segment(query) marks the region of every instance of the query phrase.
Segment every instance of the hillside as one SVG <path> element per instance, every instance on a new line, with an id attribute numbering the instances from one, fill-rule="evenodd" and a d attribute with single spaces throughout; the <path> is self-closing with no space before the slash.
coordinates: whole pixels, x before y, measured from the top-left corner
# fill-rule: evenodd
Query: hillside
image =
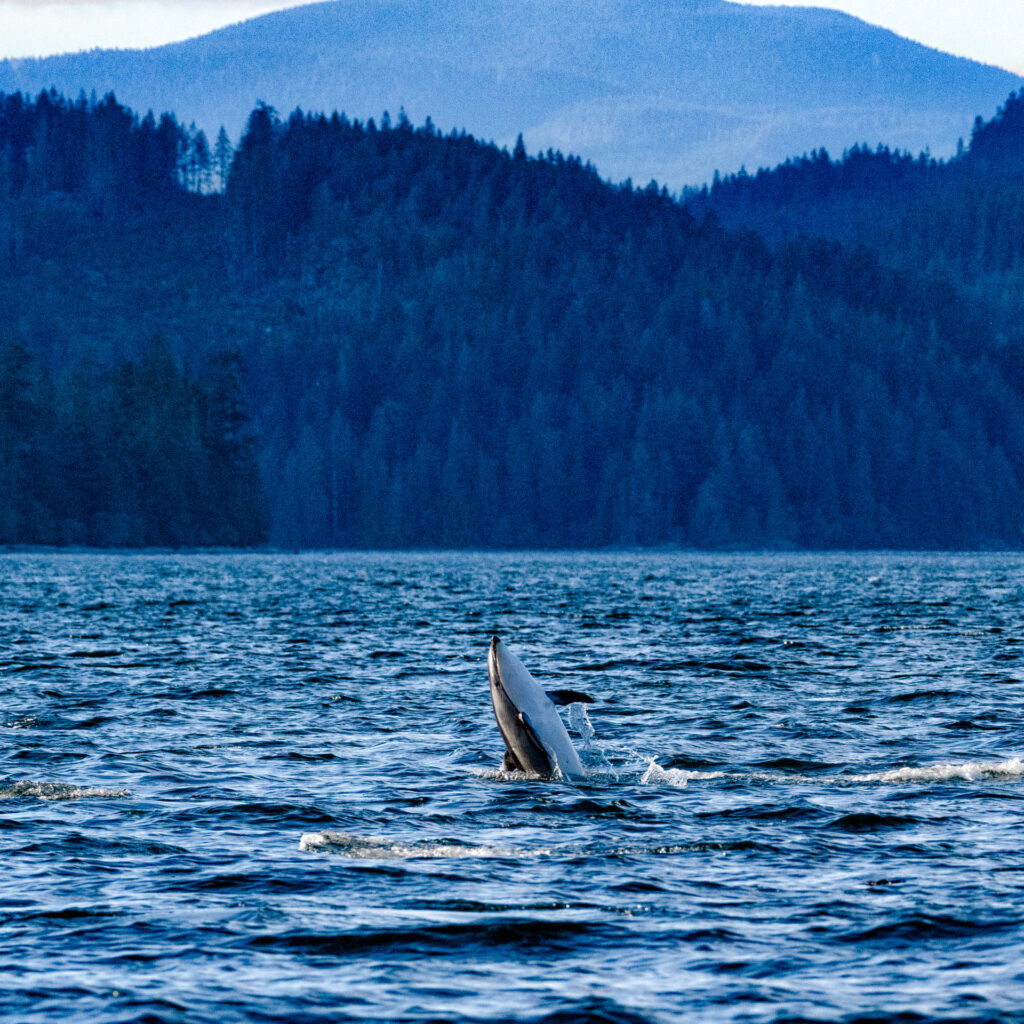
<path id="1" fill-rule="evenodd" d="M 834 159 L 822 150 L 753 175 L 733 175 L 715 182 L 712 187 L 688 192 L 685 205 L 700 218 L 712 211 L 718 222 L 730 228 L 754 230 L 771 246 L 812 235 L 838 242 L 848 248 L 864 247 L 892 267 L 944 275 L 975 302 L 983 303 L 997 334 L 1005 339 L 1017 338 L 1024 292 L 1024 194 L 1021 189 L 1024 146 L 1024 89 L 1011 95 L 990 121 L 976 120 L 963 151 L 947 162 L 896 152 L 888 148 L 858 148 Z M 1016 356 L 1024 370 L 1024 351 Z"/>
<path id="2" fill-rule="evenodd" d="M 4 385 L 0 392 L 0 541 L 113 544 L 252 543 L 265 521 L 271 543 L 304 547 L 697 545 L 701 546 L 922 547 L 1019 546 L 1024 540 L 1024 383 L 1020 316 L 999 328 L 990 312 L 1007 297 L 938 267 L 893 264 L 868 250 L 797 237 L 776 247 L 688 210 L 661 191 L 609 187 L 576 159 L 537 159 L 403 121 L 386 127 L 295 114 L 283 123 L 264 107 L 253 112 L 224 195 L 190 195 L 174 170 L 176 150 L 187 138 L 172 120 L 140 122 L 113 102 L 24 104 L 17 96 L 0 102 L 0 306 L 8 312 L 0 346 Z M 980 148 L 1024 168 L 1024 149 L 1005 115 L 974 134 Z M 965 197 L 983 194 L 991 165 L 977 159 Z"/>
<path id="3" fill-rule="evenodd" d="M 746 167 L 753 170 L 823 146 L 835 153 L 861 142 L 949 156 L 976 114 L 987 116 L 1021 80 L 1007 72 L 934 51 L 840 13 L 818 9 L 749 7 L 718 0 L 577 0 L 560 4 L 529 0 L 510 6 L 497 0 L 335 0 L 267 15 L 190 41 L 143 51 L 100 51 L 36 60 L 0 61 L 0 91 L 34 93 L 51 86 L 68 96 L 112 91 L 136 109 L 172 110 L 184 124 L 194 120 L 212 137 L 223 123 L 236 139 L 257 99 L 281 110 L 340 110 L 362 119 L 404 109 L 416 124 L 431 119 L 445 131 L 454 126 L 509 146 L 521 130 L 531 153 L 552 148 L 593 162 L 605 178 L 645 183 L 653 177 L 675 189 Z"/>

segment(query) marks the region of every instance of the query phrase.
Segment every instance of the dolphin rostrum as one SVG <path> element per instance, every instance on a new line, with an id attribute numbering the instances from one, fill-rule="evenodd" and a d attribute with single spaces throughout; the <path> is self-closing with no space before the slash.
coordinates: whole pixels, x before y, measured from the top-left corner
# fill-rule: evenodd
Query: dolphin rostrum
<path id="1" fill-rule="evenodd" d="M 581 761 L 557 712 L 554 704 L 593 703 L 593 698 L 573 690 L 545 691 L 520 661 L 496 635 L 491 641 L 488 657 L 488 668 L 491 696 L 499 729 L 505 741 L 506 749 L 502 767 L 506 770 L 520 770 L 542 777 L 561 776 L 568 779 L 582 778 L 585 774 Z"/>

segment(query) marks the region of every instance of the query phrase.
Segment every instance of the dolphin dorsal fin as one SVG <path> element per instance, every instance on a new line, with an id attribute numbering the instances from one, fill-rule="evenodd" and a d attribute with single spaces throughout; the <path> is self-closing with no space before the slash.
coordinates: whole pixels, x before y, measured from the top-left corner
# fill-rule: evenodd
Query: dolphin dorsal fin
<path id="1" fill-rule="evenodd" d="M 547 696 L 556 706 L 564 706 L 576 703 L 586 703 L 591 704 L 595 702 L 593 698 L 588 695 L 581 692 L 570 689 L 561 689 L 559 690 L 546 691 Z"/>

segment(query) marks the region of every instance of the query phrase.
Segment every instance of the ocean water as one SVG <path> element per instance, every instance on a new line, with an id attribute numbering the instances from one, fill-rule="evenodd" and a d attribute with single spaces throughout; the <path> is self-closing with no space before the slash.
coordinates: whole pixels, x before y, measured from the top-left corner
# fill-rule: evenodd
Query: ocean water
<path id="1" fill-rule="evenodd" d="M 598 554 L 0 555 L 0 1017 L 9 1022 L 530 1021 L 1024 1021 L 1024 559 L 1022 555 Z M 503 746 L 489 704 L 485 651 L 496 632 L 544 684 L 588 691 L 597 703 L 564 711 L 588 770 L 586 782 L 539 781 L 499 771 Z"/>

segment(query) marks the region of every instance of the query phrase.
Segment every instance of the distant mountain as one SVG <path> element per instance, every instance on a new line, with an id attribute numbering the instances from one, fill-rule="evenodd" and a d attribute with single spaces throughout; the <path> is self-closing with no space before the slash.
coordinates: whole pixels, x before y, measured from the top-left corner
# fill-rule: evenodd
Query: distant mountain
<path id="1" fill-rule="evenodd" d="M 95 51 L 47 59 L 0 61 L 0 93 L 56 88 L 67 95 L 111 92 L 136 109 L 170 110 L 212 133 L 223 123 L 236 139 L 256 99 L 280 110 L 342 110 L 359 119 L 404 109 L 415 124 L 429 117 L 442 131 L 457 127 L 509 146 L 521 130 L 530 152 L 552 148 L 591 160 L 605 177 L 645 182 L 652 176 L 674 188 L 707 180 L 715 170 L 755 169 L 823 146 L 836 154 L 859 142 L 950 155 L 975 115 L 987 116 L 1024 80 L 1008 72 L 932 50 L 841 13 L 817 9 L 749 7 L 715 0 L 517 0 L 335 0 L 271 14 L 187 41 L 143 51 Z"/>

